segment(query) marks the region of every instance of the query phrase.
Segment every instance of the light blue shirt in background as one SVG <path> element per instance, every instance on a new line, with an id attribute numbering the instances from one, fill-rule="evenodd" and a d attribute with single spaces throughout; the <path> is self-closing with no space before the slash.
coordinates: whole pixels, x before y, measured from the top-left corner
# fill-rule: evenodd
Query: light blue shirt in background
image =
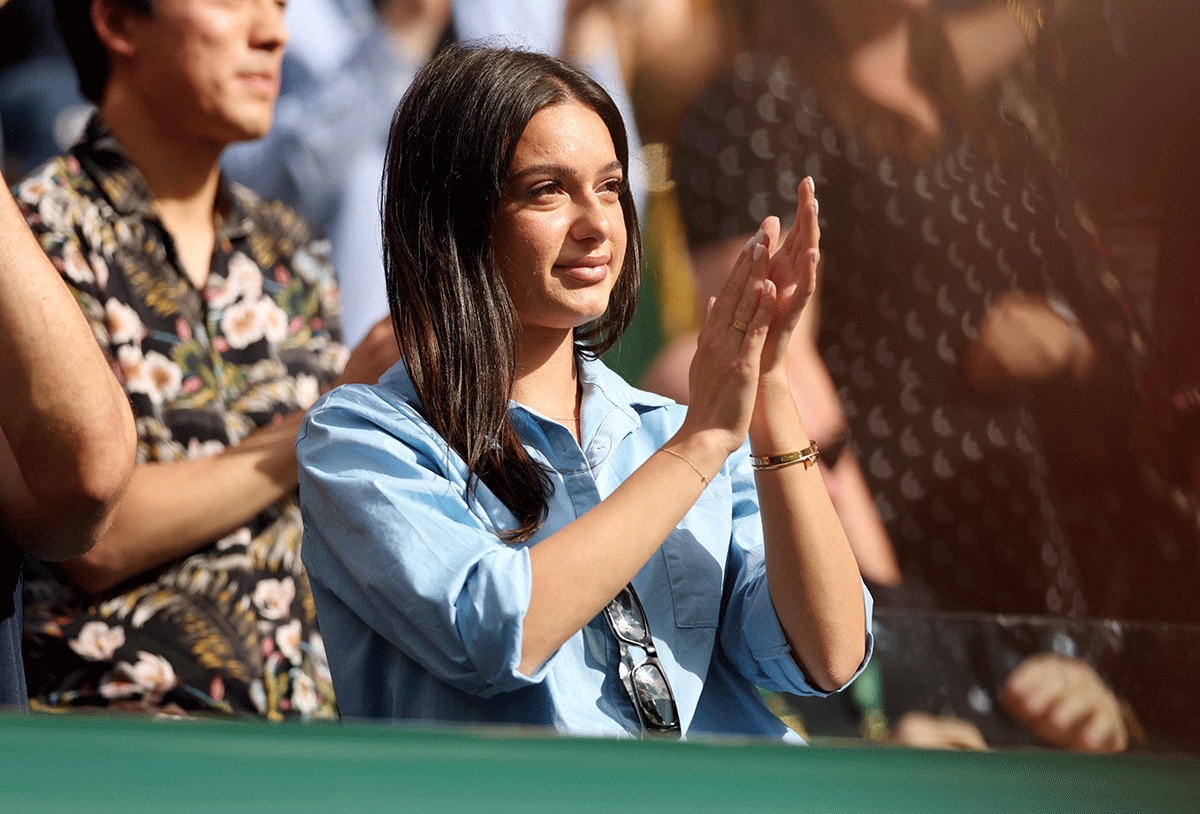
<path id="1" fill-rule="evenodd" d="M 468 499 L 466 466 L 425 421 L 403 362 L 375 384 L 336 388 L 309 411 L 297 442 L 304 523 L 303 557 L 313 589 L 340 709 L 344 717 L 544 725 L 571 734 L 626 736 L 638 733 L 638 718 L 618 674 L 618 647 L 601 614 L 568 640 L 529 677 L 519 672 L 523 620 L 532 590 L 529 549 L 603 500 L 678 430 L 686 411 L 669 400 L 633 389 L 599 362 L 581 361 L 583 449 L 565 427 L 516 403 L 510 413 L 528 451 L 550 474 L 554 489 L 546 522 L 528 543 L 505 544 L 496 531 L 516 526 L 512 513 L 481 483 Z M 776 617 L 767 588 L 757 496 L 745 446 L 729 459 L 686 516 L 633 580 L 677 701 L 683 733 L 748 734 L 798 740 L 766 707 L 757 688 L 820 695 L 796 665 Z M 865 588 L 867 659 L 871 651 L 871 599 Z M 682 466 L 679 477 L 696 477 Z"/>

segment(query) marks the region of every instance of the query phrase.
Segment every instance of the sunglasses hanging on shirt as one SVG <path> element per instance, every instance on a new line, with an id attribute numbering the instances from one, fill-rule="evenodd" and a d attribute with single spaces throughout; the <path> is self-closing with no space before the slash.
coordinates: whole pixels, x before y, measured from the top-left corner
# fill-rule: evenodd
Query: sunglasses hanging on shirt
<path id="1" fill-rule="evenodd" d="M 677 706 L 666 675 L 651 638 L 646 613 L 630 583 L 603 609 L 606 619 L 617 640 L 621 663 L 619 668 L 620 676 L 638 714 L 644 733 L 676 738 L 681 735 Z M 641 660 L 636 660 L 630 650 L 630 645 L 639 648 L 646 654 Z"/>

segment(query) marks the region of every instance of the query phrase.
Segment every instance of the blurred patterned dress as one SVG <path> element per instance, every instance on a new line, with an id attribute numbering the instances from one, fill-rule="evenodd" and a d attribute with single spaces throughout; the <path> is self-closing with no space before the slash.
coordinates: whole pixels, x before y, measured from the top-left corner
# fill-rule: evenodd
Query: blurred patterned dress
<path id="1" fill-rule="evenodd" d="M 205 290 L 197 290 L 182 271 L 170 236 L 153 210 L 145 181 L 98 117 L 68 155 L 50 161 L 13 190 L 40 243 L 69 284 L 131 401 L 138 427 L 138 464 L 179 462 L 216 454 L 238 443 L 256 429 L 310 405 L 343 368 L 346 355 L 338 337 L 337 289 L 325 246 L 312 237 L 305 223 L 282 205 L 265 203 L 248 191 L 221 179 L 217 241 Z M 43 710 L 88 706 L 283 717 L 332 717 L 337 713 L 309 586 L 300 561 L 301 519 L 295 491 L 224 537 L 93 598 L 73 591 L 55 568 L 27 559 L 25 586 L 25 660 L 32 705 Z"/>
<path id="2" fill-rule="evenodd" d="M 983 149 L 962 129 L 947 123 L 940 148 L 920 163 L 881 154 L 864 138 L 844 134 L 821 109 L 815 92 L 798 80 L 786 58 L 742 55 L 731 72 L 702 93 L 683 122 L 672 161 L 677 193 L 691 248 L 753 232 L 766 215 L 795 211 L 797 181 L 811 174 L 819 192 L 822 235 L 821 315 L 818 345 L 844 404 L 853 444 L 900 562 L 906 585 L 928 595 L 940 609 L 1064 615 L 1139 613 L 1129 602 L 1134 572 L 1150 574 L 1138 589 L 1144 597 L 1165 572 L 1144 566 L 1156 547 L 1170 548 L 1177 540 L 1173 518 L 1148 512 L 1134 477 L 1071 483 L 1079 477 L 1128 469 L 1128 451 L 1120 437 L 1103 438 L 1101 448 L 1075 431 L 1092 414 L 1121 416 L 1128 408 L 1121 391 L 1081 392 L 1064 383 L 1052 383 L 1045 398 L 983 397 L 968 384 L 961 362 L 992 299 L 1005 291 L 1045 298 L 1067 318 L 1078 319 L 1104 359 L 1118 359 L 1139 338 L 1121 299 L 1088 288 L 1077 268 L 1056 200 L 1038 162 L 1007 160 L 1003 151 Z M 1013 127 L 1013 158 L 1033 156 Z"/>

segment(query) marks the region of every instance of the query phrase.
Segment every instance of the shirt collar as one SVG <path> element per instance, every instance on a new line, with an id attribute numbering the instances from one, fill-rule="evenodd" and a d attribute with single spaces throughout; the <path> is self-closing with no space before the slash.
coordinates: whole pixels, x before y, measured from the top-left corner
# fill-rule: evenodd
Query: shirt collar
<path id="1" fill-rule="evenodd" d="M 152 206 L 153 198 L 144 177 L 133 163 L 116 137 L 97 112 L 92 115 L 79 142 L 71 150 L 119 215 L 137 215 L 147 219 L 159 220 Z M 215 214 L 218 239 L 234 239 L 244 237 L 253 230 L 251 213 L 253 200 L 247 190 L 229 182 L 223 172 L 219 175 Z"/>
<path id="2" fill-rule="evenodd" d="M 578 363 L 580 381 L 587 394 L 589 388 L 605 399 L 635 422 L 640 420 L 639 415 L 649 409 L 675 404 L 672 400 L 655 394 L 639 390 L 628 384 L 624 379 L 609 368 L 600 360 L 581 357 Z"/>
<path id="3" fill-rule="evenodd" d="M 410 404 L 419 411 L 423 413 L 423 408 L 417 394 L 405 361 L 401 359 L 380 377 L 378 386 L 394 392 L 401 396 L 404 401 Z"/>

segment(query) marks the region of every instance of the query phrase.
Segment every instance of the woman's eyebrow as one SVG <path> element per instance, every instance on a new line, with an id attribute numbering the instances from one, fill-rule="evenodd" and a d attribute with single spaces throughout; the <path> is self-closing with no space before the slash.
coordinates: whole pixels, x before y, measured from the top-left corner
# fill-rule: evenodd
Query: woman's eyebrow
<path id="1" fill-rule="evenodd" d="M 518 181 L 528 176 L 535 175 L 566 176 L 573 174 L 574 169 L 565 165 L 557 164 L 539 164 L 526 167 L 510 176 L 509 181 Z M 618 159 L 600 169 L 598 175 L 623 170 L 623 165 Z"/>

